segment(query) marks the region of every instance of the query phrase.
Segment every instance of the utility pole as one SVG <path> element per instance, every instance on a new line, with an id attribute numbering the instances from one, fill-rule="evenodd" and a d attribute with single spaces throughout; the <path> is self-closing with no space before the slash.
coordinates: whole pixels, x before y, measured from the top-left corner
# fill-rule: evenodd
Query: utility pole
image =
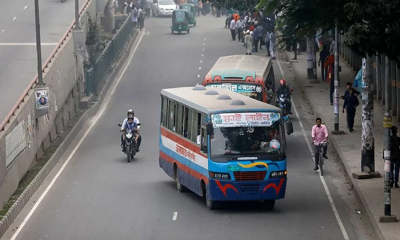
<path id="1" fill-rule="evenodd" d="M 36 34 L 36 38 L 37 58 L 37 64 L 38 78 L 38 82 L 37 86 L 45 86 L 44 82 L 43 81 L 42 59 L 41 52 L 41 41 L 40 28 L 39 9 L 39 5 L 38 0 L 35 0 L 34 5 L 35 3 L 35 16 Z"/>
<path id="2" fill-rule="evenodd" d="M 334 94 L 334 131 L 332 131 L 333 136 L 334 135 L 339 135 L 344 134 L 344 132 L 339 130 L 339 53 L 338 49 L 339 43 L 339 37 L 337 20 L 336 19 L 335 28 L 335 35 L 334 60 L 335 58 L 334 65 Z"/>
<path id="3" fill-rule="evenodd" d="M 371 87 L 373 80 L 372 64 L 373 60 L 370 56 L 362 59 L 362 83 L 361 81 L 362 89 L 362 134 L 361 143 L 362 147 L 361 160 L 361 172 L 372 173 L 370 172 L 375 172 L 375 164 L 374 157 L 375 159 L 374 142 L 374 112 L 373 95 L 371 89 Z"/>
<path id="4" fill-rule="evenodd" d="M 389 94 L 390 89 L 389 74 L 389 61 L 386 55 L 385 57 L 385 73 L 384 77 L 385 81 L 384 85 L 385 87 L 385 108 L 383 120 L 384 134 L 384 169 L 385 173 L 384 178 L 384 216 L 380 216 L 380 222 L 396 222 L 396 216 L 391 215 L 391 199 L 390 176 L 390 162 L 391 158 L 390 145 L 390 131 L 392 124 L 392 120 L 389 107 Z"/>
<path id="5" fill-rule="evenodd" d="M 73 29 L 77 30 L 81 28 L 80 26 L 79 13 L 79 0 L 75 0 L 75 28 Z"/>
<path id="6" fill-rule="evenodd" d="M 42 62 L 41 49 L 40 23 L 39 12 L 39 4 L 38 0 L 34 0 L 35 10 L 35 14 L 36 36 L 37 59 L 37 66 L 38 82 L 35 88 L 35 106 L 36 104 L 35 113 L 35 118 L 37 119 L 47 114 L 48 114 L 48 109 L 49 105 L 48 100 L 49 100 L 48 89 L 45 85 L 43 78 Z"/>

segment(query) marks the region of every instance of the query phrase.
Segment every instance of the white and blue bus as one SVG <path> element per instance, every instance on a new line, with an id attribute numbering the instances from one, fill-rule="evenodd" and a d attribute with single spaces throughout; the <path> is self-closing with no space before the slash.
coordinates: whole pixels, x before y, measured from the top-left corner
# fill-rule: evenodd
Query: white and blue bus
<path id="1" fill-rule="evenodd" d="M 196 85 L 198 86 L 165 89 L 161 90 L 161 113 L 159 147 L 159 165 L 167 174 L 175 180 L 178 191 L 189 189 L 205 199 L 208 208 L 212 209 L 216 208 L 217 204 L 224 201 L 263 201 L 266 207 L 272 209 L 276 199 L 281 199 L 285 197 L 287 175 L 286 154 L 285 125 L 279 109 L 273 106 L 225 89 L 217 89 Z M 290 125 L 287 129 L 292 129 Z"/>

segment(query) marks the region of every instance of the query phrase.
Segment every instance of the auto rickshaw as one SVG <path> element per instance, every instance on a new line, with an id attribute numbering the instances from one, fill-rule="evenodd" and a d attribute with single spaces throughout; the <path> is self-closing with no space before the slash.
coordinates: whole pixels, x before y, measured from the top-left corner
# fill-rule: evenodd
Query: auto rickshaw
<path id="1" fill-rule="evenodd" d="M 196 8 L 194 4 L 186 3 L 184 4 L 180 4 L 179 7 L 180 9 L 184 9 L 188 11 L 189 15 L 189 24 L 194 24 L 192 25 L 196 26 Z"/>
<path id="2" fill-rule="evenodd" d="M 173 34 L 175 30 L 176 31 L 179 33 L 181 33 L 183 31 L 187 31 L 188 34 L 190 30 L 189 23 L 189 14 L 187 10 L 181 9 L 177 9 L 179 10 L 174 10 L 172 14 L 172 22 L 171 31 Z"/>

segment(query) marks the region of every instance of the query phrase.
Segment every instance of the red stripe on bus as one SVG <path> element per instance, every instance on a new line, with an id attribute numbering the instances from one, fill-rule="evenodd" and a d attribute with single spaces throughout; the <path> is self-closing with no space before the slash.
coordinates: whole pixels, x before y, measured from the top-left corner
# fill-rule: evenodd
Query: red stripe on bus
<path id="1" fill-rule="evenodd" d="M 200 147 L 196 145 L 182 137 L 165 129 L 166 128 L 161 127 L 161 135 L 162 135 L 175 142 L 190 150 L 191 151 L 196 153 L 206 158 L 208 158 L 207 155 L 206 155 L 200 151 Z"/>
<path id="2" fill-rule="evenodd" d="M 175 159 L 171 157 L 165 153 L 161 151 L 159 153 L 161 158 L 166 161 L 173 165 L 175 163 L 179 169 L 196 178 L 200 180 L 205 180 L 203 181 L 207 184 L 209 184 L 209 181 L 207 177 L 200 173 L 185 165 L 181 163 Z"/>

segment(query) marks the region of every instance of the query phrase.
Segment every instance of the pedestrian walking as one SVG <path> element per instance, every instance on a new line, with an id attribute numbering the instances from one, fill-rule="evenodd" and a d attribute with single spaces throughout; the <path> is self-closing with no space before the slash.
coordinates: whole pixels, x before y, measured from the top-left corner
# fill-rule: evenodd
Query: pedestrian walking
<path id="1" fill-rule="evenodd" d="M 251 35 L 249 30 L 248 29 L 245 33 L 244 42 L 246 49 L 246 55 L 252 55 L 253 47 L 253 39 L 252 35 Z"/>
<path id="2" fill-rule="evenodd" d="M 351 132 L 354 132 L 354 120 L 356 111 L 356 107 L 359 105 L 359 101 L 357 97 L 354 94 L 354 92 L 352 88 L 349 91 L 349 96 L 348 94 L 345 98 L 345 101 L 343 107 L 343 112 L 342 110 L 343 114 L 346 108 L 347 123 L 349 128 L 350 133 Z"/>
<path id="3" fill-rule="evenodd" d="M 276 36 L 274 32 L 272 31 L 270 35 L 270 51 L 272 59 L 276 59 L 275 50 L 276 52 Z"/>
<path id="4" fill-rule="evenodd" d="M 236 21 L 232 18 L 231 22 L 230 23 L 230 28 L 232 40 L 235 41 L 236 33 Z"/>
<path id="5" fill-rule="evenodd" d="M 264 41 L 266 46 L 267 52 L 267 56 L 270 56 L 270 33 L 267 29 L 267 31 L 265 35 Z"/>
<path id="6" fill-rule="evenodd" d="M 135 5 L 133 3 L 131 6 L 132 11 L 131 9 L 131 20 L 133 23 L 133 27 L 137 27 L 138 17 L 138 11 Z"/>
<path id="7" fill-rule="evenodd" d="M 321 66 L 321 80 L 323 81 L 327 79 L 327 70 L 325 65 L 325 61 L 330 54 L 328 50 L 326 44 L 325 46 L 324 44 L 323 49 L 320 53 L 319 61 L 318 62 L 318 66 Z"/>
<path id="8" fill-rule="evenodd" d="M 391 133 L 390 144 L 391 157 L 390 162 L 390 185 L 391 189 L 393 186 L 393 184 L 395 188 L 399 188 L 398 182 L 399 180 L 400 160 L 400 137 L 397 136 L 398 129 L 397 126 L 392 126 L 391 129 L 392 135 Z"/>
<path id="9" fill-rule="evenodd" d="M 151 9 L 152 1 L 146 0 L 146 8 L 145 6 L 146 17 L 149 18 L 151 14 L 149 13 L 151 13 Z"/>
<path id="10" fill-rule="evenodd" d="M 240 20 L 239 18 L 236 24 L 236 26 L 238 37 L 238 38 L 239 43 L 242 39 L 243 41 L 243 33 L 244 23 L 243 19 L 240 18 Z"/>
<path id="11" fill-rule="evenodd" d="M 139 7 L 138 12 L 138 20 L 140 32 L 144 27 L 144 24 L 145 14 L 142 8 L 143 7 Z"/>

